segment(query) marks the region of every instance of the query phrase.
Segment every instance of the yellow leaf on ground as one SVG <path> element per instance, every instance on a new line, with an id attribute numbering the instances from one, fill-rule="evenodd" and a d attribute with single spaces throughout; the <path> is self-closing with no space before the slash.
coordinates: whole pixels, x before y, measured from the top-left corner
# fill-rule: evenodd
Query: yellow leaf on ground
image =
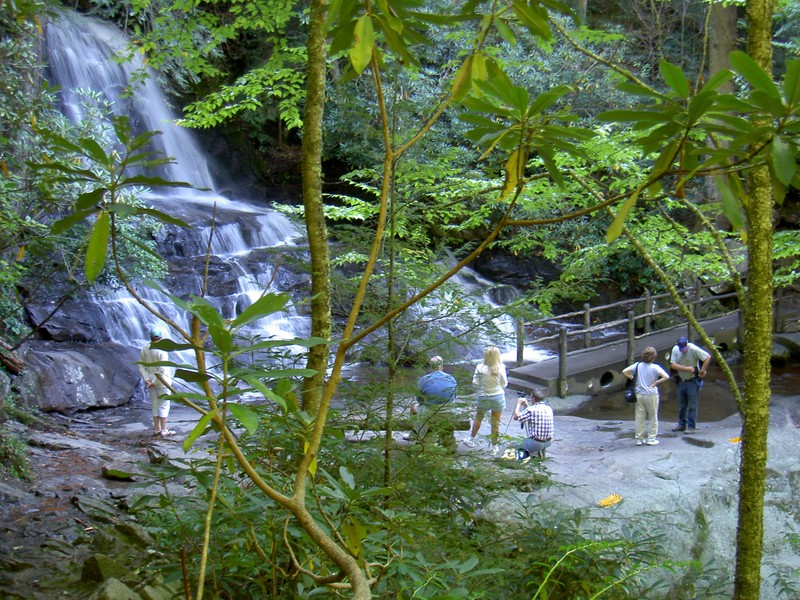
<path id="1" fill-rule="evenodd" d="M 740 437 L 732 437 L 734 438 L 730 438 L 727 440 L 731 443 L 737 443 L 741 442 L 742 438 Z"/>
<path id="2" fill-rule="evenodd" d="M 598 505 L 602 507 L 607 507 L 612 506 L 618 503 L 622 500 L 621 496 L 617 494 L 612 494 L 598 502 Z"/>

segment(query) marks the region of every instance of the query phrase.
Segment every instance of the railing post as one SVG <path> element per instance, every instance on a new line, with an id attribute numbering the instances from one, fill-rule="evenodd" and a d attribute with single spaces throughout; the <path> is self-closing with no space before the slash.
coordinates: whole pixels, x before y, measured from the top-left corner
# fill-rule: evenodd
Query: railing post
<path id="1" fill-rule="evenodd" d="M 585 303 L 583 306 L 584 310 L 584 329 L 587 330 L 591 327 L 591 307 L 589 303 Z M 591 345 L 591 332 L 587 331 L 584 334 L 584 348 L 588 349 Z"/>
<path id="2" fill-rule="evenodd" d="M 635 331 L 635 311 L 632 309 L 628 309 L 628 332 L 627 355 L 627 364 L 632 364 L 634 360 Z"/>
<path id="3" fill-rule="evenodd" d="M 517 367 L 523 366 L 524 360 L 524 321 L 522 318 L 518 318 L 516 322 L 516 363 Z"/>
<path id="4" fill-rule="evenodd" d="M 783 320 L 782 316 L 783 302 L 783 287 L 779 287 L 775 292 L 775 302 L 773 320 L 774 318 L 773 327 L 773 331 L 776 333 L 783 333 Z"/>
<path id="5" fill-rule="evenodd" d="M 563 398 L 566 397 L 567 391 L 567 328 L 562 326 L 559 330 L 559 369 L 558 392 L 559 397 Z"/>
<path id="6" fill-rule="evenodd" d="M 644 333 L 649 334 L 652 329 L 652 322 L 653 302 L 650 291 L 646 289 L 645 294 L 645 306 Z"/>
<path id="7" fill-rule="evenodd" d="M 698 320 L 698 302 L 700 298 L 701 288 L 701 284 L 700 280 L 696 278 L 695 281 L 692 300 L 690 304 L 690 311 L 695 320 Z M 691 325 L 687 324 L 687 337 L 689 341 L 694 341 L 694 332 Z"/>
<path id="8" fill-rule="evenodd" d="M 737 343 L 741 349 L 742 348 L 744 339 L 744 332 L 743 313 L 741 307 L 737 312 Z"/>

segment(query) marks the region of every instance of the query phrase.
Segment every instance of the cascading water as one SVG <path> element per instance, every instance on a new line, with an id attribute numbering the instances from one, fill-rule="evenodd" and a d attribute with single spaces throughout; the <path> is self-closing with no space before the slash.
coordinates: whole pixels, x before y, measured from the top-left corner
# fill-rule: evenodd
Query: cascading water
<path id="1" fill-rule="evenodd" d="M 490 293 L 493 283 L 485 279 L 472 269 L 464 267 L 452 280 L 455 285 L 471 294 L 482 304 L 493 307 L 501 312 L 504 305 L 515 298 L 517 290 L 511 290 L 511 297 L 505 298 L 503 302 L 498 302 Z M 494 344 L 501 350 L 503 360 L 508 363 L 516 361 L 516 324 L 512 318 L 506 314 L 500 314 L 491 321 L 499 333 L 496 339 L 486 341 Z M 535 362 L 553 356 L 549 351 L 526 346 L 524 350 L 524 360 L 528 362 Z M 478 360 L 482 358 L 482 348 L 477 348 L 472 350 L 470 358 Z"/>
<path id="2" fill-rule="evenodd" d="M 191 232 L 170 228 L 165 238 L 159 241 L 159 253 L 171 264 L 167 290 L 181 297 L 199 293 L 203 289 L 204 257 L 210 240 L 212 278 L 206 298 L 227 318 L 234 317 L 266 290 L 278 291 L 297 285 L 299 276 L 276 266 L 282 250 L 291 251 L 300 235 L 299 230 L 283 215 L 249 203 L 227 199 L 214 192 L 215 186 L 206 158 L 189 131 L 178 127 L 152 72 L 141 82 L 132 83 L 132 77 L 143 67 L 139 61 L 121 62 L 114 58 L 127 44 L 124 35 L 112 26 L 75 13 L 67 13 L 47 26 L 46 41 L 51 82 L 60 87 L 62 112 L 76 123 L 86 116 L 86 96 L 78 90 L 92 90 L 110 105 L 113 114 L 129 116 L 135 133 L 157 130 L 163 133 L 154 138 L 155 150 L 176 160 L 156 173 L 166 180 L 189 182 L 197 188 L 160 195 L 148 193 L 144 200 L 194 225 Z M 95 337 L 137 347 L 145 343 L 153 316 L 123 291 L 97 293 L 92 299 L 97 311 Z M 253 337 L 285 339 L 309 336 L 310 321 L 290 308 L 287 312 L 257 321 L 258 330 L 247 331 Z M 450 282 L 473 296 L 473 302 L 500 306 L 486 291 L 490 284 L 467 268 Z M 515 353 L 515 326 L 510 318 L 501 316 L 493 320 L 501 335 L 482 343 L 494 343 L 501 347 L 507 360 L 513 360 Z M 186 316 L 163 294 L 147 287 L 138 291 L 145 300 L 176 322 L 186 327 Z M 468 361 L 482 358 L 481 347 L 465 347 L 462 359 Z M 526 347 L 526 359 L 535 360 L 543 355 Z M 451 333 L 457 337 L 464 326 L 454 321 Z"/>
<path id="3" fill-rule="evenodd" d="M 159 243 L 159 251 L 170 263 L 169 291 L 180 296 L 199 293 L 203 289 L 204 257 L 211 238 L 213 279 L 206 297 L 227 319 L 240 312 L 266 290 L 281 291 L 280 283 L 292 276 L 275 268 L 281 248 L 291 249 L 301 232 L 283 215 L 249 203 L 227 199 L 214 192 L 215 186 L 204 154 L 189 131 L 175 125 L 175 120 L 152 72 L 142 83 L 132 84 L 132 75 L 143 66 L 137 62 L 119 62 L 113 57 L 128 44 L 123 34 L 111 26 L 75 13 L 66 13 L 46 27 L 46 43 L 51 83 L 59 86 L 62 112 L 76 123 L 85 116 L 85 95 L 78 90 L 91 90 L 100 95 L 115 115 L 127 115 L 130 119 L 135 133 L 156 130 L 163 132 L 154 138 L 155 150 L 176 160 L 158 171 L 158 175 L 167 180 L 189 182 L 197 188 L 164 195 L 147 194 L 144 199 L 160 209 L 193 224 L 192 231 L 169 231 Z M 137 347 L 144 343 L 153 317 L 123 290 L 94 295 L 93 300 L 99 312 L 96 328 L 101 338 Z M 255 337 L 287 339 L 308 334 L 309 322 L 290 308 L 287 312 L 258 321 L 258 330 L 247 332 Z M 143 298 L 183 327 L 187 326 L 186 317 L 160 292 L 145 288 L 140 291 Z"/>

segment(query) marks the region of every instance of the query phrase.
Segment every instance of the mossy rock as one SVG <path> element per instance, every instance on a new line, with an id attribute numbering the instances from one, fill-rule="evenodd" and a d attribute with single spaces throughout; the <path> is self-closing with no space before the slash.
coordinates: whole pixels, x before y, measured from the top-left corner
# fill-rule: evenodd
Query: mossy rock
<path id="1" fill-rule="evenodd" d="M 128 573 L 128 569 L 113 559 L 105 555 L 97 553 L 92 555 L 84 561 L 81 576 L 81 581 L 86 582 L 99 582 L 114 578 L 125 577 Z"/>

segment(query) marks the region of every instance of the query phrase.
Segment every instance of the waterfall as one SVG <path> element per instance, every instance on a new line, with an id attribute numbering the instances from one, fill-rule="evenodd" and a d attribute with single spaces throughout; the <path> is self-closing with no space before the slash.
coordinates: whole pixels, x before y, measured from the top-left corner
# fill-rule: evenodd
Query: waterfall
<path id="1" fill-rule="evenodd" d="M 509 296 L 498 300 L 492 282 L 484 278 L 471 268 L 464 267 L 452 279 L 453 283 L 466 292 L 473 295 L 481 304 L 495 308 L 501 313 L 491 321 L 498 332 L 496 338 L 487 340 L 485 345 L 494 344 L 501 350 L 501 355 L 504 362 L 509 363 L 516 361 L 516 324 L 513 318 L 507 314 L 503 313 L 503 306 L 512 300 L 518 292 L 508 286 Z M 529 362 L 535 362 L 552 357 L 552 353 L 547 350 L 525 346 L 524 351 L 524 361 Z M 468 358 L 479 361 L 483 356 L 482 348 L 472 349 L 472 354 Z"/>
<path id="2" fill-rule="evenodd" d="M 80 90 L 91 90 L 108 103 L 114 115 L 128 115 L 136 134 L 157 129 L 163 134 L 154 137 L 155 150 L 175 159 L 156 173 L 166 180 L 188 182 L 199 188 L 161 193 L 148 192 L 143 200 L 193 225 L 191 231 L 169 227 L 157 249 L 168 262 L 170 271 L 166 286 L 169 292 L 185 299 L 203 289 L 204 257 L 210 242 L 212 279 L 206 297 L 226 319 L 235 317 L 266 290 L 279 291 L 306 286 L 303 277 L 278 266 L 282 252 L 298 254 L 301 250 L 296 244 L 302 233 L 285 216 L 247 201 L 229 199 L 217 194 L 206 156 L 190 131 L 175 125 L 176 115 L 170 110 L 154 73 L 131 80 L 143 67 L 140 58 L 126 63 L 114 59 L 129 43 L 117 28 L 84 15 L 67 12 L 47 26 L 45 37 L 51 83 L 60 87 L 60 103 L 63 114 L 75 123 L 88 116 Z M 137 347 L 145 344 L 153 317 L 124 290 L 104 291 L 92 294 L 92 315 L 99 338 Z M 259 320 L 246 335 L 282 340 L 309 336 L 311 322 L 290 306 L 287 311 Z M 495 343 L 509 362 L 515 359 L 515 324 L 509 316 L 502 315 L 492 320 L 500 334 L 464 348 L 462 359 L 468 363 L 481 359 L 484 344 Z M 471 296 L 471 302 L 493 306 L 501 310 L 507 300 L 489 294 L 490 283 L 468 268 L 452 279 L 452 284 Z M 187 317 L 164 294 L 146 287 L 138 291 L 145 300 L 184 328 L 188 327 Z M 441 326 L 457 339 L 466 327 L 456 318 Z M 526 347 L 526 360 L 542 358 L 546 354 Z M 176 359 L 188 363 L 188 355 Z M 441 301 L 447 302 L 446 290 Z"/>
<path id="3" fill-rule="evenodd" d="M 281 250 L 291 251 L 300 235 L 298 228 L 281 214 L 242 200 L 230 200 L 217 194 L 206 157 L 191 132 L 175 125 L 176 116 L 172 113 L 153 73 L 140 82 L 131 79 L 143 66 L 140 59 L 125 63 L 114 59 L 128 42 L 123 34 L 112 26 L 76 13 L 67 12 L 47 25 L 45 36 L 50 82 L 59 87 L 60 107 L 66 117 L 76 123 L 86 116 L 85 97 L 77 90 L 92 90 L 108 103 L 113 114 L 129 116 L 135 134 L 153 130 L 163 133 L 153 138 L 154 150 L 175 160 L 156 173 L 166 180 L 188 182 L 199 188 L 158 194 L 149 191 L 143 200 L 194 225 L 190 232 L 170 227 L 159 243 L 159 251 L 170 263 L 169 292 L 182 297 L 199 293 L 203 288 L 204 259 L 209 239 L 215 278 L 206 297 L 226 318 L 232 318 L 266 291 L 282 291 L 280 283 L 294 277 L 275 267 Z M 145 343 L 154 318 L 124 290 L 105 291 L 92 294 L 91 300 L 97 310 L 97 328 L 105 339 L 137 347 Z M 310 323 L 290 307 L 287 311 L 258 321 L 248 335 L 266 338 L 289 339 L 308 335 Z M 187 317 L 161 292 L 146 288 L 139 291 L 142 297 L 184 328 L 188 327 Z"/>
<path id="4" fill-rule="evenodd" d="M 126 63 L 116 60 L 128 43 L 124 35 L 112 26 L 77 13 L 65 12 L 58 18 L 47 25 L 45 36 L 46 49 L 52 82 L 60 87 L 61 112 L 77 124 L 87 113 L 78 90 L 92 90 L 99 93 L 109 103 L 114 116 L 129 116 L 135 134 L 156 130 L 164 134 L 153 139 L 154 149 L 164 155 L 174 157 L 176 162 L 159 169 L 158 175 L 167 180 L 189 182 L 197 188 L 215 189 L 205 157 L 188 130 L 175 125 L 175 117 L 158 85 L 155 73 L 144 69 L 139 54 Z M 145 70 L 148 76 L 141 81 L 134 82 L 135 73 Z"/>

